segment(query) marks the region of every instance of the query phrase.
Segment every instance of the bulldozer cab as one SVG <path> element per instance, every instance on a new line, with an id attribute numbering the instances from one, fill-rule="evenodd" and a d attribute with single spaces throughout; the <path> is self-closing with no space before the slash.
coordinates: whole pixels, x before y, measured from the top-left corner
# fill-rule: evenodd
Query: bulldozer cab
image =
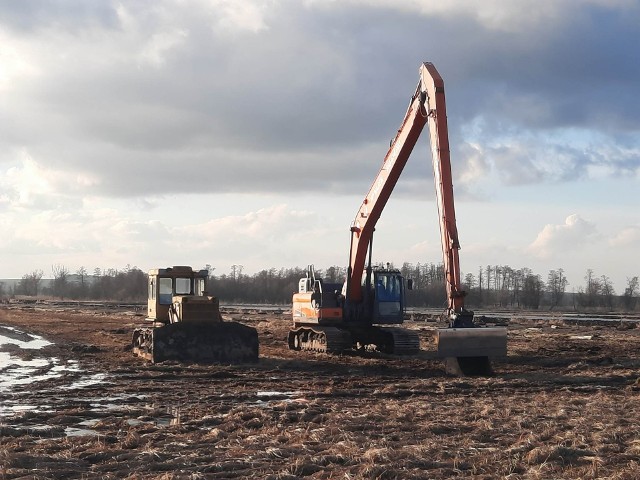
<path id="1" fill-rule="evenodd" d="M 168 322 L 168 318 L 169 310 L 173 302 L 174 296 L 193 296 L 200 297 L 205 296 L 207 291 L 208 271 L 204 270 L 197 271 L 188 266 L 175 266 L 163 269 L 154 269 L 149 271 L 148 278 L 148 308 L 147 319 L 151 321 L 164 323 Z"/>

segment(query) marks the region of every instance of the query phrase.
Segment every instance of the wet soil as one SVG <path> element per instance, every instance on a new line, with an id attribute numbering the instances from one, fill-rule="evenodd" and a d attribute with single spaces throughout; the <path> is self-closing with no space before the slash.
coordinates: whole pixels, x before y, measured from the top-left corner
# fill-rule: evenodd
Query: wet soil
<path id="1" fill-rule="evenodd" d="M 13 337 L 16 343 L 0 344 L 0 373 L 5 381 L 0 382 L 0 479 L 210 479 L 222 478 L 317 479 L 412 479 L 465 477 L 487 479 L 607 478 L 640 479 L 640 331 L 636 322 L 572 323 L 557 316 L 531 321 L 508 313 L 509 355 L 493 361 L 494 377 L 449 377 L 433 354 L 432 334 L 438 325 L 427 316 L 416 315 L 405 325 L 420 332 L 423 353 L 405 359 L 377 354 L 333 356 L 288 351 L 285 341 L 291 317 L 287 311 L 225 309 L 222 316 L 258 328 L 260 339 L 260 362 L 247 365 L 187 365 L 171 362 L 152 364 L 131 355 L 131 331 L 142 322 L 142 313 L 132 310 L 46 305 L 4 306 L 0 310 L 0 325 L 7 327 L 0 334 Z M 10 377 L 9 357 L 31 369 Z M 47 340 L 28 350 L 19 343 L 38 340 L 37 335 Z"/>

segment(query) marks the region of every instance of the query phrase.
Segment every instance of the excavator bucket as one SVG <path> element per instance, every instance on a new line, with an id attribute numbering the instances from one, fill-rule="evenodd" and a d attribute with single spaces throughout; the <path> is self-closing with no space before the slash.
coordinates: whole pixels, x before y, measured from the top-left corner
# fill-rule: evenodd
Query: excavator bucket
<path id="1" fill-rule="evenodd" d="M 258 361 L 258 337 L 257 332 L 254 328 L 235 322 L 178 322 L 159 327 L 136 328 L 133 335 L 133 347 L 134 353 L 154 363 L 169 360 L 190 363 L 250 363 Z"/>
<path id="2" fill-rule="evenodd" d="M 476 328 L 453 328 L 437 329 L 436 334 L 437 352 L 438 356 L 445 359 L 445 365 L 447 373 L 459 376 L 488 375 L 493 374 L 489 358 L 491 357 L 507 355 L 507 329 L 502 327 L 478 327 Z"/>

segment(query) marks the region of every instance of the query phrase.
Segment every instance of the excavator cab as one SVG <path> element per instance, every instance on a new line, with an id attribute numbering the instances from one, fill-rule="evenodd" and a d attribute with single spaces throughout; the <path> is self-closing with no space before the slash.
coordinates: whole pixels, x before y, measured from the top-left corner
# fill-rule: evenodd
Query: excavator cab
<path id="1" fill-rule="evenodd" d="M 399 324 L 403 323 L 405 307 L 404 280 L 399 271 L 373 271 L 373 300 L 372 324 Z"/>
<path id="2" fill-rule="evenodd" d="M 149 270 L 148 295 L 148 314 L 146 319 L 151 326 L 138 327 L 133 331 L 133 353 L 154 363 L 169 360 L 202 363 L 233 363 L 254 362 L 258 360 L 258 337 L 256 329 L 236 322 L 223 321 L 219 308 L 218 298 L 207 294 L 208 270 L 196 271 L 187 266 L 175 266 L 168 268 Z"/>

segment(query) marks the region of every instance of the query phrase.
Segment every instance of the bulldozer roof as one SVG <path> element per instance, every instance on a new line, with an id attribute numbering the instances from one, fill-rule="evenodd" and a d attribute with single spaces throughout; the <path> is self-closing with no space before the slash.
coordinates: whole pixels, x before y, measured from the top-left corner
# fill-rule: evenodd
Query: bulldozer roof
<path id="1" fill-rule="evenodd" d="M 194 270 L 189 266 L 175 266 L 171 267 L 154 269 L 149 270 L 148 274 L 151 276 L 189 276 L 193 275 L 198 276 L 208 276 L 208 271 L 203 269 L 204 270 Z"/>

